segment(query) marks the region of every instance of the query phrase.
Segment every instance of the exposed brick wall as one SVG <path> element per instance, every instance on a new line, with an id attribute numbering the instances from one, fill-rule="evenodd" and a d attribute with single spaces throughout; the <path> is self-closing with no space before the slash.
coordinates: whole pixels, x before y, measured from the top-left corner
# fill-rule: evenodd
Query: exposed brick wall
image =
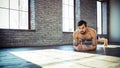
<path id="1" fill-rule="evenodd" d="M 34 31 L 18 30 L 8 30 L 0 29 L 0 47 L 7 47 L 11 46 L 9 47 L 14 46 L 15 47 L 19 46 L 23 46 L 31 44 L 37 40 L 33 38 L 35 37 L 33 36 L 34 32 Z"/>
<path id="2" fill-rule="evenodd" d="M 91 28 L 97 29 L 97 25 L 96 27 L 97 23 L 97 4 L 96 0 L 80 0 L 80 19 L 81 19 L 85 20 L 88 24 L 88 26 L 93 27 Z"/>
<path id="3" fill-rule="evenodd" d="M 32 26 L 31 28 L 36 30 L 11 30 L 7 29 L 9 30 L 0 29 L 0 47 L 11 47 L 28 46 L 39 46 L 54 45 L 71 44 L 72 44 L 73 40 L 72 35 L 72 33 L 63 33 L 62 30 L 62 0 L 34 0 L 34 3 L 33 1 L 31 2 L 35 4 L 31 4 L 34 5 L 30 7 L 32 8 L 31 15 L 31 21 L 30 21 Z M 86 19 L 87 21 L 94 22 L 96 18 L 95 19 L 94 12 L 92 12 L 92 9 L 89 9 L 90 7 L 86 10 L 91 10 L 89 11 L 93 13 L 92 14 L 88 13 L 94 17 L 91 19 L 87 19 L 88 17 L 86 18 L 83 14 L 81 17 L 82 19 Z M 86 0 L 88 1 L 90 0 Z M 91 3 L 93 4 L 93 2 Z M 95 6 L 91 6 L 93 7 Z"/>
<path id="4" fill-rule="evenodd" d="M 66 44 L 73 44 L 73 33 L 63 33 L 62 40 L 64 41 L 61 43 Z"/>
<path id="5" fill-rule="evenodd" d="M 36 36 L 40 38 L 40 39 L 36 42 L 41 44 L 44 45 L 53 45 L 62 43 L 62 1 L 60 0 L 35 0 L 35 13 L 36 19 L 35 19 L 37 24 L 36 25 L 37 34 Z"/>

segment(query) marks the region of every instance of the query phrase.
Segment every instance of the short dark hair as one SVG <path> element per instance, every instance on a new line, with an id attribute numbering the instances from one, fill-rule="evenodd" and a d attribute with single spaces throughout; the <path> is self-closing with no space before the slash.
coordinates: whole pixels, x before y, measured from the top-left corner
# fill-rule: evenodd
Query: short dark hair
<path id="1" fill-rule="evenodd" d="M 87 22 L 83 20 L 81 20 L 78 22 L 78 26 L 80 26 L 84 24 L 86 28 L 87 25 Z"/>

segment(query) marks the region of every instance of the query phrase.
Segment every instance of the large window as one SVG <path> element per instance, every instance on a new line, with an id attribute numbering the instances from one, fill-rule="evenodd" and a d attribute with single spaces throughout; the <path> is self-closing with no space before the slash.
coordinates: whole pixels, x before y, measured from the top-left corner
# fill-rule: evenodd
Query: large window
<path id="1" fill-rule="evenodd" d="M 74 30 L 74 0 L 62 0 L 62 9 L 63 7 L 62 11 L 63 15 L 62 13 L 62 22 L 63 28 L 63 32 L 73 32 Z"/>
<path id="2" fill-rule="evenodd" d="M 107 6 L 106 2 L 103 2 L 97 1 L 97 33 L 100 34 L 105 34 L 103 35 L 107 34 Z"/>
<path id="3" fill-rule="evenodd" d="M 0 0 L 0 29 L 28 29 L 29 26 L 28 21 L 28 9 L 29 3 L 28 5 L 29 1 L 28 3 L 29 0 Z"/>
<path id="4" fill-rule="evenodd" d="M 102 33 L 102 29 L 101 26 L 102 28 L 101 23 L 101 19 L 102 21 L 101 16 L 101 2 L 97 1 L 97 33 L 100 34 Z"/>

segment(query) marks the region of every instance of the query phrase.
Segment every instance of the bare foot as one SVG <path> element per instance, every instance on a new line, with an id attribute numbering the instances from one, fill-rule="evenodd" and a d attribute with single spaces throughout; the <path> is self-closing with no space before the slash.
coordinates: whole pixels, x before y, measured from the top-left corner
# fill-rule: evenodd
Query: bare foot
<path id="1" fill-rule="evenodd" d="M 106 39 L 104 39 L 104 46 L 107 47 L 108 45 L 108 40 Z"/>

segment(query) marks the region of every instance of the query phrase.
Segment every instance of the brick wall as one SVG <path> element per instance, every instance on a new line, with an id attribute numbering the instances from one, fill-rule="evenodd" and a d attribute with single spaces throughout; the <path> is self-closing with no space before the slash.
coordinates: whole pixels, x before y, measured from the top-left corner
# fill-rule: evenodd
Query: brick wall
<path id="1" fill-rule="evenodd" d="M 37 35 L 35 36 L 39 37 L 39 40 L 36 42 L 43 45 L 51 45 L 58 44 L 62 43 L 62 1 L 60 0 L 35 0 L 35 10 L 36 30 L 37 32 L 36 33 Z"/>

